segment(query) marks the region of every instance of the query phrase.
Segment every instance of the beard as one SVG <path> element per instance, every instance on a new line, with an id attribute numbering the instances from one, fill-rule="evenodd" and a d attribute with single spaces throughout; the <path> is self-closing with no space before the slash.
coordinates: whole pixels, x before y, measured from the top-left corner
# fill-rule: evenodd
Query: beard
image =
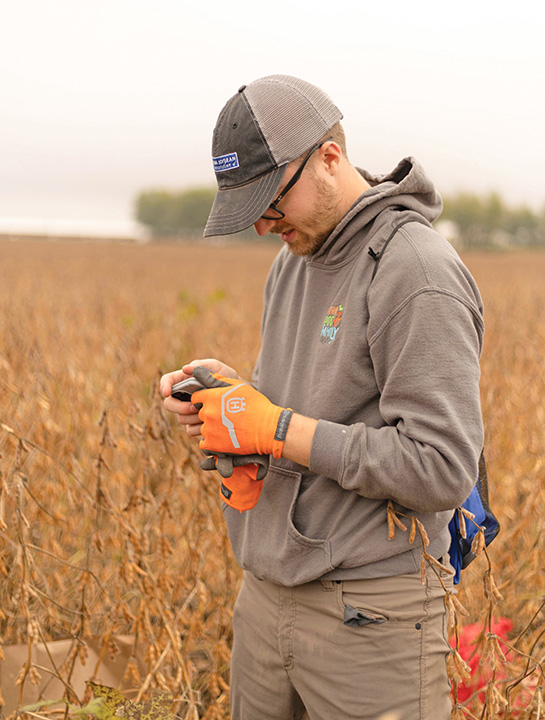
<path id="1" fill-rule="evenodd" d="M 343 216 L 343 213 L 339 211 L 339 204 L 336 193 L 322 178 L 314 177 L 313 181 L 315 192 L 315 200 L 312 210 L 295 225 L 279 222 L 269 231 L 277 235 L 294 228 L 296 232 L 296 238 L 287 244 L 290 252 L 297 256 L 311 256 L 319 250 Z"/>

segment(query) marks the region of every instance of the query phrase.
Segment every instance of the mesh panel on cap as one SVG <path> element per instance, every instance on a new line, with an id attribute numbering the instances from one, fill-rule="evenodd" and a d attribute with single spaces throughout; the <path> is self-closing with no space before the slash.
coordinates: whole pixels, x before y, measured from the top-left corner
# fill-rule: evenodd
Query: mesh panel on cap
<path id="1" fill-rule="evenodd" d="M 250 105 L 262 132 L 278 165 L 282 165 L 295 159 L 319 140 L 332 127 L 342 118 L 342 113 L 322 90 L 300 79 L 282 75 L 272 75 L 250 83 L 244 91 Z"/>

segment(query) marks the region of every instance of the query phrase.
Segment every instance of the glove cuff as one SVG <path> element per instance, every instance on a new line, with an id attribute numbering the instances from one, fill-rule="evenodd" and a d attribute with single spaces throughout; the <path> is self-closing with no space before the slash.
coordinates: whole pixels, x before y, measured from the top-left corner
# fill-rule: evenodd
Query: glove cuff
<path id="1" fill-rule="evenodd" d="M 274 458 L 278 459 L 282 457 L 282 452 L 284 443 L 291 418 L 293 414 L 293 410 L 289 408 L 287 409 L 282 409 L 277 424 L 275 434 L 273 439 L 272 452 Z"/>

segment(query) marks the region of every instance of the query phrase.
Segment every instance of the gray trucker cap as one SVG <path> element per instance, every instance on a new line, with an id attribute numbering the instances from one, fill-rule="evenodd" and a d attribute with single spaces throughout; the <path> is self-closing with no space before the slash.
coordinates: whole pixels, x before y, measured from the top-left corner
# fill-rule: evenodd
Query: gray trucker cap
<path id="1" fill-rule="evenodd" d="M 271 75 L 242 86 L 221 111 L 213 134 L 212 159 L 218 185 L 218 191 L 204 231 L 204 237 L 235 233 L 249 227 L 261 217 L 278 193 L 287 165 L 313 146 L 344 116 L 323 91 L 308 82 L 287 75 Z"/>

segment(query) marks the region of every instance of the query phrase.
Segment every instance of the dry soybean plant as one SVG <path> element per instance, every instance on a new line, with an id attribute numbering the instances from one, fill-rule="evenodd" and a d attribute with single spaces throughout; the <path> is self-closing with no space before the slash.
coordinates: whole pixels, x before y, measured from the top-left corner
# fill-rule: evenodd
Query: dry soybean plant
<path id="1" fill-rule="evenodd" d="M 217 481 L 199 469 L 200 453 L 163 409 L 157 386 L 160 374 L 196 357 L 218 356 L 248 376 L 259 347 L 259 322 L 263 282 L 276 249 L 269 246 L 135 246 L 49 243 L 1 243 L 0 300 L 0 632 L 6 658 L 0 665 L 0 683 L 8 716 L 16 707 L 63 695 L 71 707 L 86 706 L 97 683 L 106 682 L 107 671 L 117 666 L 116 689 L 137 704 L 157 692 L 172 694 L 174 715 L 188 720 L 229 718 L 228 678 L 232 609 L 241 577 L 228 545 L 217 489 Z M 545 257 L 535 254 L 466 256 L 484 295 L 487 331 L 483 361 L 482 394 L 492 505 L 503 526 L 499 536 L 464 573 L 458 594 L 446 593 L 453 649 L 448 661 L 456 700 L 452 717 L 485 720 L 545 720 L 543 693 L 545 581 L 543 567 L 545 497 L 543 435 L 544 424 L 545 292 L 542 281 Z M 412 540 L 426 545 L 423 527 L 389 510 L 394 533 L 404 524 Z M 31 712 L 34 717 L 66 716 L 66 707 L 44 706 Z"/>
<path id="2" fill-rule="evenodd" d="M 170 371 L 209 347 L 214 351 L 238 324 L 237 307 L 245 308 L 253 330 L 261 304 L 242 285 L 227 297 L 218 277 L 201 274 L 192 284 L 178 279 L 179 249 L 49 244 L 28 246 L 6 244 L 0 289 L 0 326 L 3 342 L 0 358 L 2 397 L 0 413 L 0 627 L 6 658 L 0 676 L 8 714 L 17 706 L 51 696 L 52 687 L 75 705 L 87 703 L 90 691 L 81 679 L 101 681 L 113 657 L 128 653 L 117 688 L 138 700 L 155 688 L 172 692 L 177 717 L 218 719 L 228 716 L 228 669 L 231 639 L 231 612 L 240 576 L 230 554 L 219 501 L 217 480 L 199 469 L 200 453 L 165 413 L 158 393 L 159 361 Z M 206 254 L 201 252 L 189 274 L 193 279 Z M 231 362 L 248 363 L 231 351 Z M 241 263 L 238 252 L 233 277 Z"/>
<path id="3" fill-rule="evenodd" d="M 89 640 L 99 646 L 99 659 L 87 667 L 87 679 L 93 681 L 101 677 L 101 659 L 118 654 L 117 636 L 131 637 L 131 655 L 119 687 L 141 699 L 151 687 L 171 692 L 181 717 L 200 717 L 202 708 L 209 708 L 204 717 L 224 717 L 227 704 L 227 674 L 230 640 L 230 611 L 238 579 L 230 561 L 225 534 L 220 531 L 221 517 L 213 485 L 201 482 L 197 452 L 183 441 L 175 442 L 154 381 L 147 415 L 140 425 L 131 417 L 117 435 L 105 410 L 99 420 L 99 436 L 92 468 L 85 469 L 77 456 L 59 463 L 40 445 L 21 436 L 10 426 L 2 423 L 4 466 L 2 470 L 2 536 L 5 541 L 2 557 L 3 643 L 24 643 L 28 652 L 15 680 L 21 705 L 27 684 L 41 685 L 46 673 L 60 681 L 71 703 L 85 703 L 89 698 L 76 692 L 72 684 L 76 663 L 86 664 Z M 58 638 L 70 638 L 65 657 L 48 669 L 38 667 L 33 659 L 36 644 L 46 644 Z"/>

